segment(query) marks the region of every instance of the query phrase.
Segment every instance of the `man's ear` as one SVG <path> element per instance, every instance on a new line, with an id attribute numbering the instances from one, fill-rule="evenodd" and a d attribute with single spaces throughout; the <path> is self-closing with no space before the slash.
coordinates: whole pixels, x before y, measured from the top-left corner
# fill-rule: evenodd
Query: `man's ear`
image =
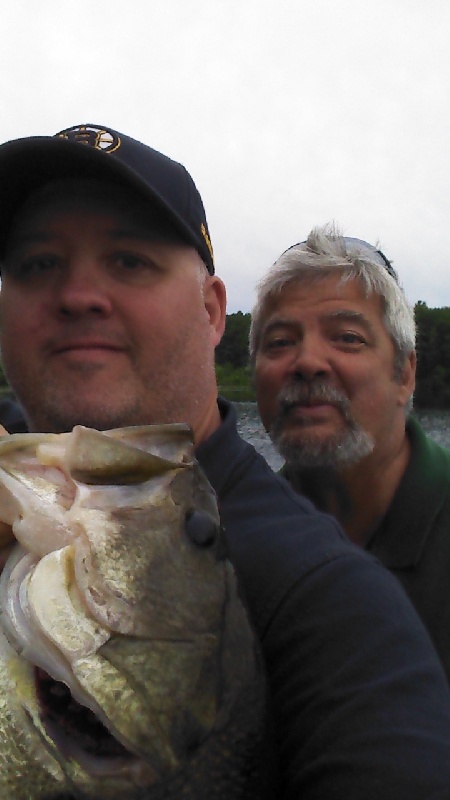
<path id="1" fill-rule="evenodd" d="M 205 280 L 204 291 L 204 299 L 205 307 L 209 317 L 214 346 L 218 345 L 224 333 L 226 320 L 226 289 L 222 280 L 215 276 L 210 276 Z"/>
<path id="2" fill-rule="evenodd" d="M 415 388 L 416 365 L 417 363 L 416 352 L 412 351 L 406 359 L 402 368 L 399 380 L 400 387 L 399 400 L 399 405 L 406 405 L 406 404 L 413 393 Z"/>

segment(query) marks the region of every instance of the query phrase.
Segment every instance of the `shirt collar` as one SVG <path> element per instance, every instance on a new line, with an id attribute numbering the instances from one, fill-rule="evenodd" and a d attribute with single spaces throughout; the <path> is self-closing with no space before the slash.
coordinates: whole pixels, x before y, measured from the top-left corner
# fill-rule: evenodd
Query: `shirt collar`
<path id="1" fill-rule="evenodd" d="M 445 451 L 427 436 L 415 418 L 411 416 L 407 422 L 406 430 L 411 446 L 411 457 L 397 491 L 387 513 L 368 543 L 367 550 L 381 560 L 385 566 L 391 569 L 401 569 L 415 565 L 419 561 L 428 536 L 444 502 L 448 488 L 448 467 L 449 461 Z"/>

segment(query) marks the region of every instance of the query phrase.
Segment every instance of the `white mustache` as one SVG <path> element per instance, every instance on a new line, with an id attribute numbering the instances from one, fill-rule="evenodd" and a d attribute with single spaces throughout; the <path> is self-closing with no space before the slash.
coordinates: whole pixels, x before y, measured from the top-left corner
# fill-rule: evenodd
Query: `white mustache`
<path id="1" fill-rule="evenodd" d="M 331 386 L 321 381 L 315 381 L 307 383 L 291 383 L 283 388 L 279 393 L 278 398 L 281 414 L 288 413 L 291 408 L 297 405 L 311 405 L 324 402 L 332 404 L 338 407 L 346 417 L 349 413 L 349 402 L 347 398 L 343 393 Z"/>

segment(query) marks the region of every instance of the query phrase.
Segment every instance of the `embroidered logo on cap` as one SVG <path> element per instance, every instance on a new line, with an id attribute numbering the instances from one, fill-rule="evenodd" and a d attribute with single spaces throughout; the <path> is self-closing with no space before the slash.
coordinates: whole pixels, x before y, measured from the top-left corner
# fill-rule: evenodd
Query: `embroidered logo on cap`
<path id="1" fill-rule="evenodd" d="M 110 131 L 87 125 L 80 125 L 61 131 L 55 135 L 59 138 L 63 138 L 93 147 L 106 153 L 112 153 L 120 147 L 121 143 L 120 137 Z"/>

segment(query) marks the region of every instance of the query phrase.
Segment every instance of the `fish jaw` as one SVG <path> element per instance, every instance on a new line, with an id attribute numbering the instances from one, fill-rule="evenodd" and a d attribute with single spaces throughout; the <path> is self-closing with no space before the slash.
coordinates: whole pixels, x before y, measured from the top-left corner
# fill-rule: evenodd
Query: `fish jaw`
<path id="1" fill-rule="evenodd" d="M 89 800 L 143 800 L 148 797 L 148 787 L 155 784 L 157 777 L 148 764 L 140 761 L 132 754 L 101 759 L 90 755 L 70 742 L 42 716 L 42 706 L 37 689 L 36 673 L 33 665 L 19 657 L 10 647 L 4 636 L 0 632 L 0 692 L 2 697 L 8 697 L 7 717 L 4 711 L 4 700 L 0 705 L 0 738 L 1 758 L 0 789 L 2 800 L 47 800 L 56 797 Z"/>

